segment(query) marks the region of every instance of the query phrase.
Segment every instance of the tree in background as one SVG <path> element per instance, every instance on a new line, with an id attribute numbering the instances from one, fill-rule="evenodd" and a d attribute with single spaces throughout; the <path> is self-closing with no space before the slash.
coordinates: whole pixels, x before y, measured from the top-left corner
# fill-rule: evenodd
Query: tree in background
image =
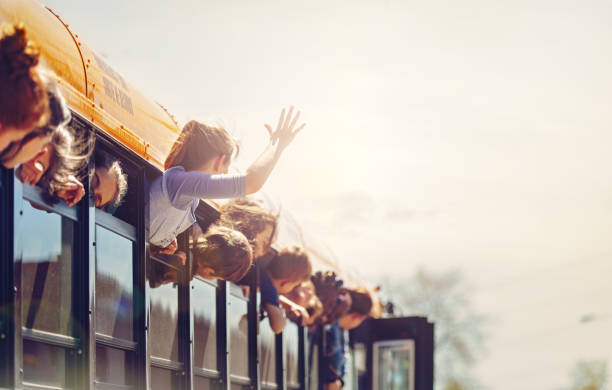
<path id="1" fill-rule="evenodd" d="M 602 390 L 606 389 L 607 377 L 608 376 L 607 369 L 607 362 L 600 360 L 594 360 L 590 361 L 581 361 L 577 362 L 572 371 L 571 376 L 573 380 L 573 385 L 568 389 L 573 390 Z"/>
<path id="2" fill-rule="evenodd" d="M 473 312 L 468 297 L 468 290 L 460 272 L 456 271 L 437 273 L 419 269 L 409 279 L 397 280 L 387 280 L 382 283 L 388 295 L 394 297 L 394 309 L 396 314 L 410 316 L 426 316 L 431 321 L 435 323 L 435 376 L 436 390 L 461 390 L 474 389 L 480 386 L 471 373 L 471 369 L 483 351 L 484 343 L 483 326 L 486 318 Z"/>

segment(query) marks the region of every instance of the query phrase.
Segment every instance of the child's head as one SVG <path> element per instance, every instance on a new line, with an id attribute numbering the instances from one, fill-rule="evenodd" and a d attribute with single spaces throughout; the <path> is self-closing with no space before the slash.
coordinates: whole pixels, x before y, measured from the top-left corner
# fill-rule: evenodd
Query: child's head
<path id="1" fill-rule="evenodd" d="M 105 154 L 98 152 L 95 156 L 95 168 L 93 176 L 91 180 L 91 186 L 94 196 L 94 201 L 95 207 L 105 210 L 110 209 L 115 209 L 120 205 L 123 198 L 127 191 L 127 175 L 123 173 L 121 166 L 118 160 L 114 160 Z"/>
<path id="2" fill-rule="evenodd" d="M 192 276 L 197 274 L 206 279 L 212 279 L 216 278 L 225 280 L 235 282 L 241 279 L 245 276 L 252 264 L 252 251 L 248 241 L 243 234 L 233 229 L 226 227 L 212 225 L 205 234 L 198 237 L 193 247 L 194 260 Z"/>
<path id="3" fill-rule="evenodd" d="M 347 288 L 346 291 L 350 296 L 351 306 L 347 313 L 339 318 L 338 323 L 340 327 L 346 330 L 350 330 L 357 327 L 369 316 L 372 309 L 373 303 L 371 296 L 367 289 L 363 287 L 358 287 L 354 288 Z"/>
<path id="4" fill-rule="evenodd" d="M 56 83 L 50 79 L 45 79 L 44 83 L 48 102 L 50 115 L 46 124 L 30 132 L 18 142 L 13 142 L 5 151 L 3 158 L 3 163 L 7 168 L 11 168 L 19 164 L 25 163 L 31 160 L 37 156 L 49 142 L 52 142 L 54 134 L 60 129 L 67 125 L 71 118 L 70 112 L 66 102 L 60 92 Z"/>
<path id="5" fill-rule="evenodd" d="M 277 255 L 268 261 L 265 267 L 265 271 L 273 282 L 279 294 L 284 294 L 288 293 L 301 283 L 309 280 L 312 272 L 312 267 L 307 253 L 301 246 L 290 246 L 279 251 Z"/>
<path id="6" fill-rule="evenodd" d="M 40 182 L 48 202 L 52 203 L 58 200 L 58 192 L 63 188 L 64 184 L 72 178 L 80 180 L 87 174 L 87 167 L 92 148 L 91 147 L 92 142 L 91 133 L 84 131 L 76 134 L 71 128 L 62 126 L 57 128 L 54 132 L 47 152 L 51 154 L 48 169 L 42 177 Z"/>
<path id="7" fill-rule="evenodd" d="M 309 280 L 300 284 L 293 289 L 289 293 L 285 294 L 289 299 L 306 309 L 310 317 L 306 325 L 312 325 L 323 312 L 323 306 L 320 300 L 316 295 L 315 288 L 312 282 Z"/>
<path id="8" fill-rule="evenodd" d="M 49 105 L 43 82 L 37 70 L 39 58 L 39 51 L 36 45 L 27 38 L 23 24 L 4 26 L 0 40 L 0 158 L 4 164 L 5 157 L 4 153 L 10 144 L 19 144 L 23 138 L 35 129 L 42 126 L 47 122 L 49 114 Z M 9 153 L 15 153 L 14 149 Z"/>
<path id="9" fill-rule="evenodd" d="M 198 170 L 214 174 L 221 173 L 227 173 L 231 161 L 234 154 L 238 155 L 239 148 L 237 143 L 224 128 L 205 124 L 195 121 L 190 121 L 184 127 L 180 135 L 173 145 L 165 162 L 165 169 L 177 166 L 183 166 L 186 171 Z"/>
<path id="10" fill-rule="evenodd" d="M 252 247 L 254 260 L 267 254 L 275 238 L 278 216 L 263 208 L 256 202 L 252 200 L 244 198 L 234 199 L 220 207 L 221 225 L 229 226 L 243 233 L 247 238 Z"/>

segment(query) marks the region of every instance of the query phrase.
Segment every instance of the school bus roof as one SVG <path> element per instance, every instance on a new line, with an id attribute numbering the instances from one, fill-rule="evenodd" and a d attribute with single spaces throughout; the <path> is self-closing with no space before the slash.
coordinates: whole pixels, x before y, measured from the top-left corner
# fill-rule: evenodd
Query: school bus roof
<path id="1" fill-rule="evenodd" d="M 49 68 L 56 74 L 63 93 L 72 109 L 133 151 L 159 168 L 163 170 L 163 162 L 179 131 L 178 125 L 165 109 L 141 93 L 81 40 L 60 17 L 34 0 L 1 0 L 0 5 L 0 21 L 11 23 L 24 22 L 30 38 L 38 44 L 41 50 L 44 65 Z"/>

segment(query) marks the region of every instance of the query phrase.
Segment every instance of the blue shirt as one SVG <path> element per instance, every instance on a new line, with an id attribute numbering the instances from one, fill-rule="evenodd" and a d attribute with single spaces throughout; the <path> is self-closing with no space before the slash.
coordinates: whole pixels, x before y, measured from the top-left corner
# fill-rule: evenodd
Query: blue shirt
<path id="1" fill-rule="evenodd" d="M 267 303 L 279 307 L 279 295 L 271 280 L 269 276 L 266 271 L 260 268 L 259 283 L 259 287 L 261 299 L 261 304 Z M 237 282 L 238 285 L 252 285 L 254 282 L 257 270 L 258 267 L 253 266 L 249 271 L 244 278 Z"/>
<path id="2" fill-rule="evenodd" d="M 346 348 L 347 344 L 346 340 L 347 332 L 341 328 L 337 323 L 316 328 L 315 332 L 310 335 L 311 339 L 311 349 L 312 344 L 317 338 L 318 332 L 322 329 L 324 330 L 325 344 L 322 361 L 319 362 L 319 367 L 321 379 L 324 384 L 332 383 L 339 379 L 344 385 L 344 380 L 346 361 Z M 313 351 L 311 350 L 311 358 Z"/>

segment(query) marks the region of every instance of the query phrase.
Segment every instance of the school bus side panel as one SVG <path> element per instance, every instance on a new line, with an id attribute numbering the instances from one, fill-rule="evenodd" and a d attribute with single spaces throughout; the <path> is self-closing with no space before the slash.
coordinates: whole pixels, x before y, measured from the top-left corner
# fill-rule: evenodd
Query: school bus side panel
<path id="1" fill-rule="evenodd" d="M 68 22 L 64 20 L 55 12 L 47 9 L 34 0 L 1 0 L 0 5 L 0 21 L 10 23 L 25 22 L 29 36 L 40 46 L 44 65 L 52 70 L 57 76 L 62 92 L 72 109 L 80 114 L 127 147 L 159 168 L 163 168 L 163 162 L 179 131 L 176 121 L 161 106 L 145 96 L 131 85 L 100 56 L 87 46 L 71 28 Z"/>

